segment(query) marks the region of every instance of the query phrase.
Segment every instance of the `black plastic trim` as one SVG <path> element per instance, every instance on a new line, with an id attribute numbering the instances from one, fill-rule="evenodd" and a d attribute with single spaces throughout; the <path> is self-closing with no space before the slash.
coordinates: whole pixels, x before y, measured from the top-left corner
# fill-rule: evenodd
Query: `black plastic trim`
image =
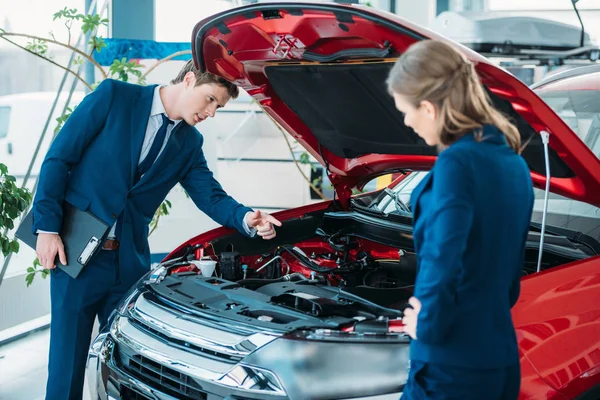
<path id="1" fill-rule="evenodd" d="M 366 49 L 368 48 L 359 49 L 352 49 L 342 50 L 338 52 L 328 55 L 322 55 L 306 51 L 303 54 L 303 59 L 308 61 L 319 62 L 331 62 L 339 60 L 344 58 L 351 57 L 365 57 L 384 58 L 388 56 L 393 52 L 391 46 L 383 49 L 376 48 Z"/>
<path id="2" fill-rule="evenodd" d="M 216 24 L 217 29 L 218 29 L 221 34 L 227 34 L 231 33 L 231 31 L 224 22 L 221 21 Z"/>
<path id="3" fill-rule="evenodd" d="M 351 14 L 347 12 L 334 12 L 334 16 L 335 15 L 337 20 L 341 23 L 354 23 L 354 21 Z"/>
<path id="4" fill-rule="evenodd" d="M 596 385 L 584 393 L 576 397 L 575 400 L 599 400 L 600 398 L 600 385 Z"/>

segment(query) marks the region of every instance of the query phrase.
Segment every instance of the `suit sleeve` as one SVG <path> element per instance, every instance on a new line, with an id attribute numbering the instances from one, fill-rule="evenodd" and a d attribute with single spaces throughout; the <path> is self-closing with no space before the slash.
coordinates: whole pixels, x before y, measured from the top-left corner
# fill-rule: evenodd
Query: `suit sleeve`
<path id="1" fill-rule="evenodd" d="M 198 208 L 219 224 L 228 227 L 236 229 L 246 236 L 253 236 L 253 232 L 245 229 L 243 221 L 247 212 L 252 212 L 252 209 L 244 206 L 235 200 L 225 192 L 210 170 L 202 150 L 203 139 L 202 137 L 200 144 L 194 163 L 191 169 L 180 182 Z"/>
<path id="2" fill-rule="evenodd" d="M 426 229 L 419 259 L 419 271 L 415 288 L 415 296 L 422 302 L 422 308 L 418 316 L 417 327 L 417 340 L 430 344 L 442 343 L 455 318 L 457 284 L 463 267 L 462 263 L 473 219 L 473 188 L 470 179 L 471 173 L 455 154 L 444 151 L 439 156 L 434 169 L 431 199 L 431 219 Z"/>
<path id="3" fill-rule="evenodd" d="M 86 96 L 69 117 L 61 130 L 52 143 L 41 167 L 37 193 L 33 206 L 34 219 L 33 230 L 34 235 L 38 230 L 53 232 L 60 232 L 62 223 L 62 207 L 64 200 L 69 171 L 78 163 L 88 146 L 104 127 L 113 100 L 113 82 L 105 79 L 94 91 Z"/>

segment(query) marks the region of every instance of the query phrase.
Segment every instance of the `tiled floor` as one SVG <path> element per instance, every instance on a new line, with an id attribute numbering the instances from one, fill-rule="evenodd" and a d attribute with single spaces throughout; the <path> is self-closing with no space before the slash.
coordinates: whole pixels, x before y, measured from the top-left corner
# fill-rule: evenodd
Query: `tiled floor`
<path id="1" fill-rule="evenodd" d="M 49 329 L 45 329 L 29 335 L 23 338 L 0 347 L 0 399 L 5 400 L 34 400 L 43 399 L 45 394 L 45 386 L 47 375 L 47 363 L 49 339 Z"/>
<path id="2" fill-rule="evenodd" d="M 49 340 L 49 329 L 44 329 L 13 342 L 0 346 L 0 400 L 43 400 L 45 395 L 45 388 L 47 376 L 47 364 Z M 84 391 L 84 399 L 89 400 L 86 387 Z"/>

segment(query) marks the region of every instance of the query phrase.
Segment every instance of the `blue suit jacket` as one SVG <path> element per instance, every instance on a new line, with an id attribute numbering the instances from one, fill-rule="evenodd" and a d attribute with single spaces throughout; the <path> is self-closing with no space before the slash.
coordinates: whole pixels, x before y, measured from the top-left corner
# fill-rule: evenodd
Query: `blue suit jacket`
<path id="1" fill-rule="evenodd" d="M 203 138 L 199 132 L 182 121 L 173 130 L 165 148 L 145 175 L 134 185 L 134 175 L 139 159 L 152 104 L 155 85 L 144 87 L 106 79 L 79 104 L 53 142 L 41 167 L 38 190 L 33 205 L 34 221 L 33 230 L 61 232 L 62 204 L 65 200 L 80 209 L 91 212 L 109 225 L 113 225 L 122 212 L 123 219 L 119 257 L 123 279 L 135 279 L 149 269 L 150 253 L 148 242 L 148 226 L 156 210 L 176 183 L 180 182 L 198 208 L 220 224 L 245 232 L 242 223 L 245 213 L 251 211 L 226 194 L 209 169 L 202 150 Z"/>
<path id="2" fill-rule="evenodd" d="M 477 141 L 473 133 L 466 135 L 440 153 L 432 170 L 413 191 L 411 198 L 414 210 L 414 239 L 419 269 L 414 294 L 422 303 L 417 326 L 417 340 L 411 341 L 411 359 L 434 363 L 472 368 L 495 368 L 508 366 L 519 362 L 516 337 L 510 311 L 519 296 L 520 280 L 524 259 L 525 246 L 533 205 L 533 189 L 529 170 L 524 160 L 507 145 L 504 135 L 494 126 L 484 126 L 482 141 Z"/>

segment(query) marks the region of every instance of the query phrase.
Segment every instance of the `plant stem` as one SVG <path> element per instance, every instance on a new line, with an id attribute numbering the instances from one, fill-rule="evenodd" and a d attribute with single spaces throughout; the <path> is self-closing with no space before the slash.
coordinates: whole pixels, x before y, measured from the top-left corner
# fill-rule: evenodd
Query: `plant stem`
<path id="1" fill-rule="evenodd" d="M 58 45 L 66 48 L 86 58 L 90 62 L 97 68 L 99 69 L 103 76 L 103 78 L 107 78 L 107 74 L 104 70 L 102 66 L 89 55 L 73 46 L 52 39 L 35 36 L 26 34 L 16 33 L 11 33 L 5 32 L 0 34 L 0 36 L 7 40 L 4 36 L 11 36 L 20 37 L 39 40 Z M 17 44 L 11 41 L 14 44 L 18 46 Z"/>
<path id="2" fill-rule="evenodd" d="M 288 147 L 293 160 L 296 167 L 315 193 L 316 193 L 324 200 L 328 200 L 326 196 L 315 186 L 305 174 L 302 170 L 298 162 L 295 157 L 289 140 L 286 133 L 280 125 L 265 111 L 263 112 L 269 116 L 278 129 L 282 134 L 285 140 Z"/>
<path id="3" fill-rule="evenodd" d="M 150 231 L 148 234 L 148 237 L 157 229 L 159 220 L 161 215 L 161 214 L 159 211 L 157 214 L 156 212 L 156 217 L 154 221 L 154 226 Z"/>
<path id="4" fill-rule="evenodd" d="M 158 66 L 163 63 L 181 55 L 190 54 L 193 52 L 190 50 L 183 50 L 174 53 L 158 61 L 143 74 L 138 78 L 138 82 L 143 81 L 150 72 L 152 71 Z"/>
<path id="5" fill-rule="evenodd" d="M 45 60 L 54 65 L 72 74 L 79 80 L 91 91 L 93 91 L 92 87 L 78 74 L 70 69 L 67 68 L 59 64 L 48 58 L 34 52 L 14 42 L 0 34 L 0 38 L 1 38 L 16 46 L 17 47 Z"/>

